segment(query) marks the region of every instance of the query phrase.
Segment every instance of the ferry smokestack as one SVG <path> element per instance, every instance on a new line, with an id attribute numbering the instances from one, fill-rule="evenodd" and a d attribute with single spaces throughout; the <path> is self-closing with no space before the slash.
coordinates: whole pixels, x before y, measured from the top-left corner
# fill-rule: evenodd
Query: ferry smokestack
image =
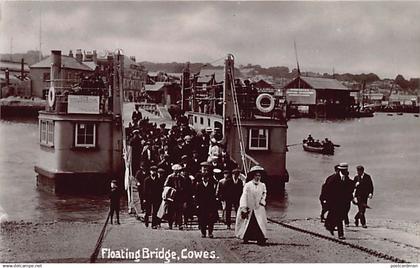
<path id="1" fill-rule="evenodd" d="M 51 86 L 56 87 L 58 86 L 58 81 L 55 81 L 59 79 L 60 79 L 61 71 L 61 51 L 59 50 L 52 50 L 51 53 L 51 67 L 50 74 Z"/>

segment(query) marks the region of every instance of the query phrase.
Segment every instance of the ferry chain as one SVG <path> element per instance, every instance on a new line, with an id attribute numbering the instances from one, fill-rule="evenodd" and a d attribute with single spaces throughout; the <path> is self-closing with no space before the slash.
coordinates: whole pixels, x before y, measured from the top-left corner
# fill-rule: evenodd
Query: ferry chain
<path id="1" fill-rule="evenodd" d="M 328 236 L 318 233 L 293 226 L 283 222 L 268 218 L 268 221 L 282 226 L 286 228 L 294 230 L 300 232 L 312 235 L 316 237 L 332 241 L 333 242 L 343 245 L 349 246 L 349 247 L 357 249 L 366 253 L 370 255 L 390 261 L 394 263 L 410 263 L 407 261 L 399 258 L 386 254 L 380 252 L 376 250 L 371 249 L 358 245 L 334 238 L 335 237 Z"/>
<path id="2" fill-rule="evenodd" d="M 94 250 L 90 257 L 90 263 L 92 263 L 96 262 L 99 253 L 100 247 L 101 249 L 102 244 L 105 234 L 106 228 L 110 218 L 111 214 L 111 212 L 109 212 L 106 220 L 99 236 Z"/>

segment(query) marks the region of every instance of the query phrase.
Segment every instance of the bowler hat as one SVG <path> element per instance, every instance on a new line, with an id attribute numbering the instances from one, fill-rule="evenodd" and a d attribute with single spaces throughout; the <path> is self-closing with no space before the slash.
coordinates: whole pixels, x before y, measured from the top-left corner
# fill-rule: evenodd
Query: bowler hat
<path id="1" fill-rule="evenodd" d="M 151 170 L 157 171 L 158 167 L 157 169 L 157 166 L 151 166 L 150 169 Z"/>
<path id="2" fill-rule="evenodd" d="M 202 163 L 201 161 L 200 166 L 210 166 L 210 163 L 205 161 L 203 162 Z"/>

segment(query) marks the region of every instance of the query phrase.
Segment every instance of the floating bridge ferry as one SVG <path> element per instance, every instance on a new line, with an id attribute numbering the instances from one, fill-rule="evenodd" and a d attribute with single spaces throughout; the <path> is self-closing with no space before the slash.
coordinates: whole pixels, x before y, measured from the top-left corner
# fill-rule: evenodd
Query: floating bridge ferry
<path id="1" fill-rule="evenodd" d="M 273 190 L 278 189 L 283 189 L 285 184 L 290 179 L 286 168 L 287 134 L 286 102 L 284 98 L 266 93 L 259 94 L 248 80 L 243 81 L 235 78 L 234 67 L 234 57 L 230 53 L 225 60 L 224 69 L 216 69 L 212 70 L 204 69 L 198 74 L 191 75 L 188 67 L 183 71 L 182 82 L 182 108 L 188 118 L 190 126 L 197 130 L 209 128 L 220 131 L 227 146 L 227 151 L 234 160 L 238 163 L 245 174 L 253 165 L 262 165 L 266 171 L 268 187 Z"/>

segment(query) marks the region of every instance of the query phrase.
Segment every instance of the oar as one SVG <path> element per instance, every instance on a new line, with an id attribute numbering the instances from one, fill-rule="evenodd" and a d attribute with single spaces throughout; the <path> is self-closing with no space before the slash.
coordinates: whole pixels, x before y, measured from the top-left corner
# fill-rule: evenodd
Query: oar
<path id="1" fill-rule="evenodd" d="M 286 146 L 289 147 L 303 144 L 302 142 L 300 143 L 292 144 Z"/>
<path id="2" fill-rule="evenodd" d="M 335 148 L 336 147 L 340 147 L 342 145 L 337 144 L 333 144 Z"/>

